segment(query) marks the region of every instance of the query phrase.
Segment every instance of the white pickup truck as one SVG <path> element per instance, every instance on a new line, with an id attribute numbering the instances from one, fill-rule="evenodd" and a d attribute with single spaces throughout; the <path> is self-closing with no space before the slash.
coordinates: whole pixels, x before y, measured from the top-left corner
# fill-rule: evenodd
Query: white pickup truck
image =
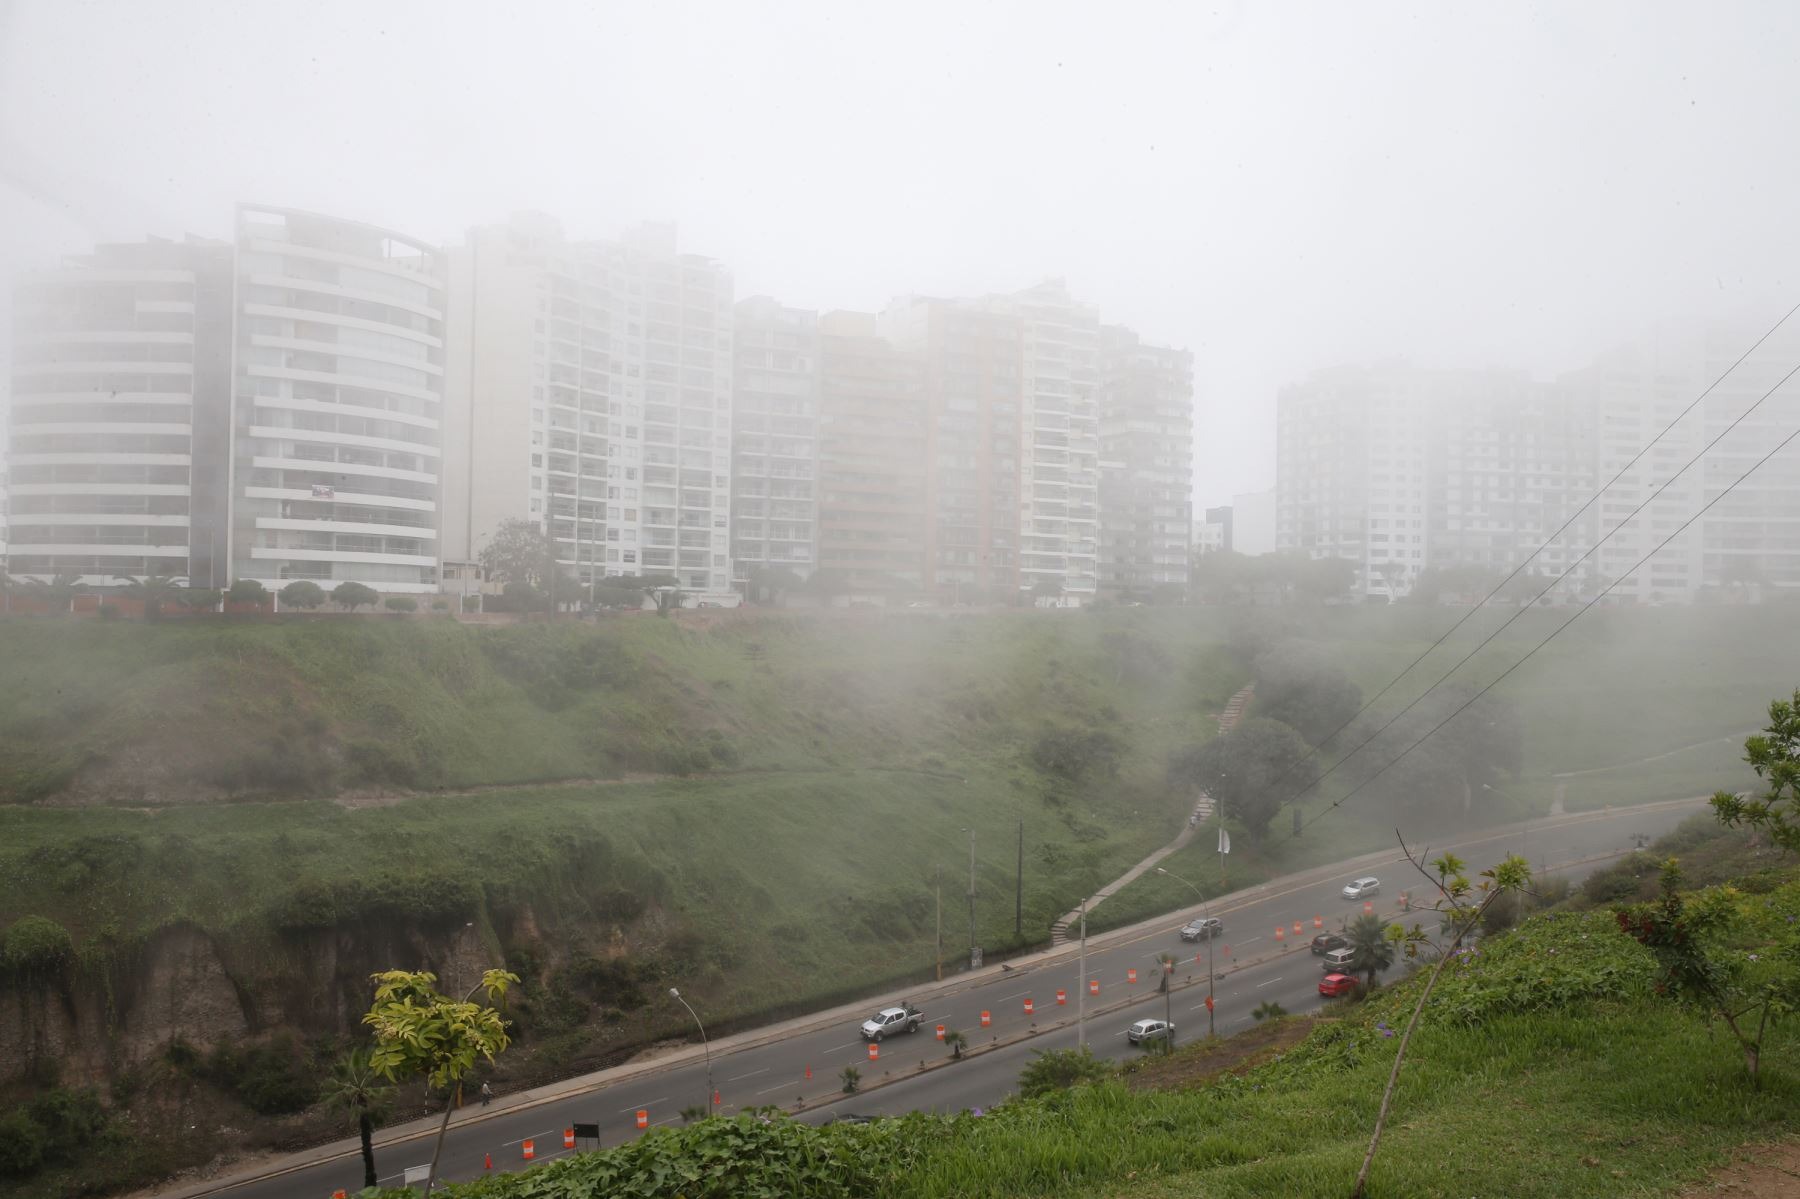
<path id="1" fill-rule="evenodd" d="M 908 1002 L 900 1006 L 881 1009 L 861 1024 L 861 1033 L 864 1038 L 880 1042 L 887 1034 L 910 1033 L 916 1031 L 923 1019 L 923 1013 Z"/>

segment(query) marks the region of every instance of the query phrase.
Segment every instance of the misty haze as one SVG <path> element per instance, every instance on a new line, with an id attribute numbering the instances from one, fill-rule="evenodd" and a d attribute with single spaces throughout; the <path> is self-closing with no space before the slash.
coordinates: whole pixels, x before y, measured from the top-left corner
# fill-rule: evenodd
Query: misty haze
<path id="1" fill-rule="evenodd" d="M 1800 13 L 1787 4 L 1514 6 L 646 5 L 0 1 L 0 1197 L 928 1198 L 1794 1194 L 1800 973 L 1800 184 L 1791 153 Z"/>

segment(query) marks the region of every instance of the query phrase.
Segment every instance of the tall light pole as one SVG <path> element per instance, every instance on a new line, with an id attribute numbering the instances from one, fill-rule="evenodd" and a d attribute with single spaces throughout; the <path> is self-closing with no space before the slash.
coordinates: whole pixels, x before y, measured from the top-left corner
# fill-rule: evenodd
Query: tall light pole
<path id="1" fill-rule="evenodd" d="M 677 988 L 671 987 L 668 993 L 686 1008 L 694 1019 L 702 1037 L 706 1074 L 706 1094 L 703 1108 L 709 1115 L 712 1111 L 712 1101 L 714 1093 L 713 1078 L 710 1065 L 710 1051 L 703 1025 L 695 1011 L 680 994 Z"/>
<path id="2" fill-rule="evenodd" d="M 1086 937 L 1086 913 L 1087 901 L 1084 897 L 1080 906 L 1080 936 L 1078 1002 L 1078 1049 L 1086 1047 L 1085 1032 L 1085 997 L 1088 987 L 1088 982 L 1085 965 Z"/>
<path id="3" fill-rule="evenodd" d="M 1212 1038 L 1214 1034 L 1214 963 L 1214 945 L 1218 936 L 1209 930 L 1207 955 L 1208 969 L 1208 989 L 1206 1006 L 1208 1013 L 1208 1038 Z M 1157 873 L 1189 886 L 1201 900 L 1203 908 L 1203 916 L 1209 912 L 1209 900 L 1194 883 L 1157 866 Z"/>
<path id="4" fill-rule="evenodd" d="M 1529 842 L 1530 816 L 1528 815 L 1524 823 L 1521 839 L 1522 856 L 1526 859 L 1528 866 L 1530 862 Z M 1483 782 L 1481 789 L 1517 802 L 1517 798 L 1509 793 Z"/>
<path id="5" fill-rule="evenodd" d="M 975 907 L 976 885 L 975 830 L 971 827 L 964 829 L 969 835 L 970 859 L 970 871 L 968 896 L 969 906 L 969 928 L 970 968 L 975 969 L 977 964 L 976 921 Z"/>

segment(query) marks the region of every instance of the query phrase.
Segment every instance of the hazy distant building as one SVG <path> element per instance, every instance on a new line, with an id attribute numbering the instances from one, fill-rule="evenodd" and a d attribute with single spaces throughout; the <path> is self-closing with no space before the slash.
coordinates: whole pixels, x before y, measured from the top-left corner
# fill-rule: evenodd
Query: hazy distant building
<path id="1" fill-rule="evenodd" d="M 880 331 L 896 348 L 918 359 L 923 390 L 925 494 L 923 586 L 945 601 L 967 601 L 974 597 L 1008 603 L 1032 585 L 1021 570 L 1022 362 L 1023 322 L 1011 313 L 959 301 L 913 297 L 894 301 L 880 316 Z"/>
<path id="2" fill-rule="evenodd" d="M 232 574 L 278 589 L 293 580 L 312 580 L 327 590 L 352 580 L 389 592 L 429 592 L 438 590 L 443 401 L 445 280 L 440 250 L 377 227 L 286 209 L 244 205 L 238 209 L 236 417 L 232 459 Z"/>
<path id="3" fill-rule="evenodd" d="M 230 430 L 232 249 L 229 243 L 192 239 L 102 246 L 56 270 L 28 277 L 17 286 L 7 464 L 8 498 L 7 573 L 44 580 L 70 572 L 90 584 L 113 586 L 123 575 L 191 578 L 198 587 L 226 585 L 227 438 Z"/>
<path id="4" fill-rule="evenodd" d="M 1217 506 L 1203 510 L 1203 519 L 1195 523 L 1194 553 L 1200 555 L 1229 551 L 1232 547 L 1232 510 L 1230 506 Z"/>
<path id="5" fill-rule="evenodd" d="M 1272 488 L 1264 491 L 1234 495 L 1232 504 L 1223 510 L 1228 514 L 1229 525 L 1228 548 L 1249 556 L 1256 556 L 1274 552 L 1277 548 L 1277 490 Z"/>
<path id="6" fill-rule="evenodd" d="M 691 591 L 729 590 L 733 311 L 731 276 L 714 260 L 678 252 L 672 228 L 647 225 L 616 241 L 570 242 L 552 218 L 526 213 L 503 225 L 471 229 L 464 245 L 452 250 L 452 361 L 447 393 L 452 433 L 446 444 L 446 586 L 468 588 L 474 563 L 503 520 L 524 518 L 546 529 L 563 561 L 585 585 L 609 574 L 670 574 Z"/>
<path id="7" fill-rule="evenodd" d="M 1317 558 L 1344 558 L 1356 564 L 1356 589 L 1371 593 L 1401 590 L 1427 565 L 1425 531 L 1427 417 L 1430 393 L 1428 376 L 1405 367 L 1345 368 L 1320 372 L 1279 392 L 1277 419 L 1277 548 L 1303 551 Z"/>
<path id="8" fill-rule="evenodd" d="M 927 575 L 926 496 L 928 465 L 924 358 L 879 336 L 875 314 L 830 311 L 819 318 L 819 404 L 817 451 L 819 564 L 849 593 L 911 591 L 923 588 Z"/>
<path id="9" fill-rule="evenodd" d="M 1129 329 L 1106 325 L 1100 331 L 1098 410 L 1100 453 L 1100 587 L 1113 594 L 1146 593 L 1161 586 L 1185 586 L 1189 577 L 1192 537 L 1193 360 L 1190 352 L 1145 344 Z"/>
<path id="10" fill-rule="evenodd" d="M 784 570 L 805 578 L 817 562 L 817 431 L 820 365 L 817 313 L 785 307 L 764 296 L 738 302 L 735 313 L 735 374 L 732 419 L 731 531 L 735 584 L 744 591 L 755 569 Z"/>

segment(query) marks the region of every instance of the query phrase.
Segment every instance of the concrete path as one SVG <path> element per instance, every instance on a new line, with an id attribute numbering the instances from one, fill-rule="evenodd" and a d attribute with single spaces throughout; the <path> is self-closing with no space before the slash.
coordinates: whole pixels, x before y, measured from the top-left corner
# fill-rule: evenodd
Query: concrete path
<path id="1" fill-rule="evenodd" d="M 1086 908 L 1089 913 L 1108 897 L 1131 883 L 1156 866 L 1162 860 L 1189 844 L 1201 827 L 1208 825 L 1215 811 L 1214 799 L 1202 790 L 1189 823 L 1171 843 L 1160 848 L 1087 899 Z M 1252 683 L 1233 694 L 1219 717 L 1219 732 L 1223 734 L 1236 726 L 1242 719 L 1255 687 Z M 1071 936 L 1070 929 L 1077 926 L 1082 908 L 1078 906 L 1051 925 L 1051 947 L 1055 948 L 1068 942 Z"/>

